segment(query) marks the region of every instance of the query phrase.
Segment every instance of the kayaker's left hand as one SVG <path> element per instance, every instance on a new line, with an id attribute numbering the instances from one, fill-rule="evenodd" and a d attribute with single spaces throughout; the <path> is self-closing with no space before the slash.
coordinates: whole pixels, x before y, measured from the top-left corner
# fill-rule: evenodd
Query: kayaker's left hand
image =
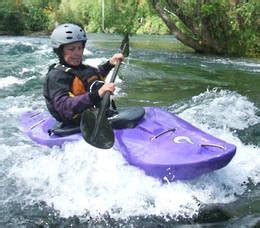
<path id="1" fill-rule="evenodd" d="M 115 54 L 114 54 L 110 60 L 109 60 L 111 64 L 115 65 L 118 61 L 123 61 L 124 59 L 124 57 L 122 53 L 117 53 Z"/>

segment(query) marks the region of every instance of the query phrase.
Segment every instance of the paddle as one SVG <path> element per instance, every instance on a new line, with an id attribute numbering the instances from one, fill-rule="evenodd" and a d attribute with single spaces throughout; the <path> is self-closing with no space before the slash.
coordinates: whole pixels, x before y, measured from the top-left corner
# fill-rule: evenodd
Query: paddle
<path id="1" fill-rule="evenodd" d="M 108 120 L 105 115 L 106 108 L 110 99 L 110 92 L 106 92 L 102 100 L 99 108 L 94 110 L 85 110 L 82 114 L 81 118 L 80 127 L 83 137 L 85 141 L 94 146 L 103 149 L 108 149 L 112 147 L 114 143 L 114 135 L 113 130 Z M 129 38 L 127 33 L 123 39 L 120 47 L 121 51 L 126 58 L 129 53 Z M 114 82 L 116 78 L 119 68 L 121 64 L 121 61 L 118 61 L 113 72 L 110 82 Z"/>

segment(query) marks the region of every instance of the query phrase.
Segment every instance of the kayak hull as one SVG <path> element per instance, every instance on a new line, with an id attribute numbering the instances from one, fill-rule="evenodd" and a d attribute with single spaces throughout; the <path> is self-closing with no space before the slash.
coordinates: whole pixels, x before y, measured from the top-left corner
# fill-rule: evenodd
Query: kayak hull
<path id="1" fill-rule="evenodd" d="M 121 152 L 129 164 L 139 168 L 144 171 L 147 175 L 169 182 L 177 180 L 186 180 L 195 178 L 202 175 L 224 167 L 229 163 L 235 154 L 237 147 L 202 131 L 176 115 L 156 107 L 145 107 L 145 114 L 135 127 L 131 128 L 118 129 L 114 129 L 115 139 L 114 148 Z M 49 136 L 48 131 L 56 122 L 49 114 L 35 111 L 30 111 L 22 114 L 21 119 L 21 130 L 33 140 L 39 144 L 51 147 L 56 146 L 61 146 L 65 143 L 81 140 L 83 136 L 79 133 L 67 136 L 61 137 L 54 135 Z"/>
<path id="2" fill-rule="evenodd" d="M 121 152 L 129 163 L 145 171 L 146 174 L 152 176 L 163 179 L 170 182 L 179 179 L 192 179 L 204 174 L 208 173 L 226 166 L 234 156 L 236 151 L 236 146 L 228 143 L 202 131 L 184 120 L 173 114 L 159 108 L 150 107 L 146 108 L 144 117 L 134 129 L 121 129 L 115 131 L 116 139 L 115 147 Z"/>

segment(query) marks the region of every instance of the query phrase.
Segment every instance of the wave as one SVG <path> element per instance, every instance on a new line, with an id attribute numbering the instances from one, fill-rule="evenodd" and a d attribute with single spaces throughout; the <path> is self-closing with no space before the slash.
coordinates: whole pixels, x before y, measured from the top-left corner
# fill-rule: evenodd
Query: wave
<path id="1" fill-rule="evenodd" d="M 191 181 L 179 181 L 168 184 L 163 184 L 156 179 L 147 176 L 140 170 L 127 164 L 120 152 L 113 149 L 107 150 L 101 150 L 88 145 L 83 140 L 75 143 L 68 143 L 62 148 L 41 148 L 40 152 L 36 152 L 33 145 L 25 154 L 25 144 L 21 145 L 19 149 L 23 155 L 11 169 L 10 174 L 19 180 L 21 191 L 27 193 L 23 195 L 27 202 L 44 201 L 60 213 L 60 216 L 67 218 L 74 215 L 86 219 L 90 218 L 99 219 L 107 215 L 115 220 L 126 219 L 132 216 L 159 216 L 166 219 L 191 218 L 198 215 L 202 205 L 216 203 L 231 203 L 248 190 L 247 184 L 249 180 L 255 184 L 260 183 L 260 165 L 259 148 L 252 145 L 244 145 L 232 131 L 233 124 L 242 127 L 245 116 L 241 111 L 246 108 L 245 112 L 248 119 L 245 125 L 249 124 L 253 121 L 260 121 L 255 114 L 256 109 L 252 103 L 237 93 L 224 90 L 212 90 L 203 93 L 182 104 L 169 106 L 170 110 L 178 112 L 181 117 L 221 138 L 237 145 L 237 152 L 234 158 L 227 167 Z M 232 103 L 232 109 L 228 108 Z M 252 107 L 254 111 L 249 111 Z"/>
<path id="2" fill-rule="evenodd" d="M 22 79 L 12 76 L 8 76 L 4 78 L 0 78 L 0 89 L 1 89 L 15 85 L 21 85 L 25 84 L 29 79 L 30 81 L 33 77 L 28 78 L 26 79 Z"/>

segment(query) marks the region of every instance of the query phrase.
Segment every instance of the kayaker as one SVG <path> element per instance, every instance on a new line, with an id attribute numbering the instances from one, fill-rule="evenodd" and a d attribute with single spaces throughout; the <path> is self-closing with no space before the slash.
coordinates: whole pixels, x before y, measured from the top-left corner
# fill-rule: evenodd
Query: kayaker
<path id="1" fill-rule="evenodd" d="M 99 105 L 106 91 L 112 93 L 115 91 L 115 83 L 103 83 L 110 70 L 115 66 L 116 62 L 124 58 L 121 53 L 114 54 L 108 61 L 96 68 L 82 63 L 83 53 L 87 39 L 86 33 L 79 25 L 67 23 L 60 25 L 54 29 L 50 37 L 53 50 L 57 55 L 59 59 L 59 63 L 50 66 L 44 84 L 44 92 L 43 92 L 49 112 L 60 122 L 67 124 L 78 124 L 80 119 L 80 115 L 85 109 L 92 108 Z"/>

